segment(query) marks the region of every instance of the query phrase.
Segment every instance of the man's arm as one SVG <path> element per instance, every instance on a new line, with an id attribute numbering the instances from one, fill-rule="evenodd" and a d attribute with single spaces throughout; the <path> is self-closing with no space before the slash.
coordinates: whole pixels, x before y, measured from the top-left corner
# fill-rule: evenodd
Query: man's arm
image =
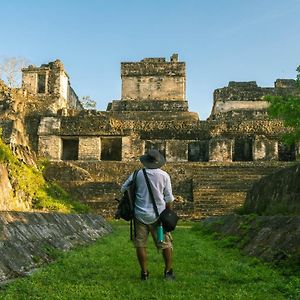
<path id="1" fill-rule="evenodd" d="M 172 209 L 172 202 L 168 202 L 170 203 L 166 203 L 166 208 L 171 209 Z"/>
<path id="2" fill-rule="evenodd" d="M 166 203 L 166 207 L 169 208 L 173 207 L 172 206 L 172 201 L 174 201 L 174 195 L 173 197 L 171 182 L 170 177 L 171 176 L 167 175 L 166 180 L 166 184 L 164 190 L 164 199 Z"/>
<path id="3" fill-rule="evenodd" d="M 125 191 L 128 187 L 133 178 L 133 174 L 131 174 L 124 183 L 121 188 L 121 191 L 122 193 L 125 192 Z"/>

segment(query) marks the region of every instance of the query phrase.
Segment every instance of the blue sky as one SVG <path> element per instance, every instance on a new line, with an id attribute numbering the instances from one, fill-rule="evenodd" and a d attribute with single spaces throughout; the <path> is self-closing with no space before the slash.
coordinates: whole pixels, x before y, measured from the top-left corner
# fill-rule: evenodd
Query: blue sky
<path id="1" fill-rule="evenodd" d="M 138 61 L 146 57 L 170 57 L 172 53 L 178 53 L 180 61 L 186 61 L 187 75 L 187 98 L 191 111 L 198 112 L 201 119 L 205 119 L 209 116 L 213 101 L 213 90 L 227 85 L 229 81 L 245 81 L 256 80 L 259 86 L 272 86 L 276 78 L 296 78 L 296 68 L 300 63 L 300 0 L 205 0 L 105 0 L 1 0 L 0 5 L 0 26 L 1 30 L 0 57 L 24 57 L 36 66 L 59 58 L 63 62 L 70 77 L 72 86 L 80 97 L 88 95 L 97 102 L 98 109 L 105 111 L 108 101 L 120 99 L 121 93 L 120 65 L 121 61 Z"/>

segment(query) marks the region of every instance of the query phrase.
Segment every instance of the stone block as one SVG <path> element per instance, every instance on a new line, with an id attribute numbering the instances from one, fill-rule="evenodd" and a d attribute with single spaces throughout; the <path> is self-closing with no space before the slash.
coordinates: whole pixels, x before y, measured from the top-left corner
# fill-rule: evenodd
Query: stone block
<path id="1" fill-rule="evenodd" d="M 214 138 L 209 141 L 209 161 L 216 162 L 231 162 L 232 160 L 232 156 L 233 140 L 230 139 Z"/>
<path id="2" fill-rule="evenodd" d="M 99 137 L 80 137 L 79 140 L 79 148 L 78 159 L 81 160 L 100 160 L 101 148 L 101 141 Z"/>
<path id="3" fill-rule="evenodd" d="M 254 140 L 253 147 L 253 160 L 257 161 L 262 160 L 278 160 L 278 141 L 274 140 L 267 139 L 266 137 L 260 136 L 256 136 Z"/>
<path id="4" fill-rule="evenodd" d="M 48 134 L 52 135 L 60 129 L 60 118 L 54 117 L 43 117 L 41 120 L 38 131 L 39 136 L 40 135 L 48 135 Z"/>
<path id="5" fill-rule="evenodd" d="M 135 161 L 139 160 L 139 157 L 144 154 L 145 150 L 145 142 L 135 135 L 132 136 L 122 137 L 122 160 L 125 161 Z"/>
<path id="6" fill-rule="evenodd" d="M 167 141 L 166 142 L 166 148 L 165 152 L 166 154 L 166 158 L 167 162 L 184 162 L 188 161 L 188 142 L 183 140 L 169 140 Z"/>
<path id="7" fill-rule="evenodd" d="M 122 78 L 122 100 L 181 100 L 185 100 L 185 77 L 154 76 L 142 76 L 138 77 L 126 77 Z"/>
<path id="8" fill-rule="evenodd" d="M 61 158 L 62 146 L 62 142 L 60 137 L 53 135 L 49 135 L 47 136 L 40 136 L 39 138 L 38 151 L 40 157 L 44 157 L 51 160 L 60 160 Z"/>
<path id="9" fill-rule="evenodd" d="M 173 55 L 170 62 L 168 62 L 163 58 L 146 58 L 139 62 L 125 62 L 121 63 L 122 91 L 122 100 L 185 100 L 185 62 L 178 62 L 178 55 Z"/>

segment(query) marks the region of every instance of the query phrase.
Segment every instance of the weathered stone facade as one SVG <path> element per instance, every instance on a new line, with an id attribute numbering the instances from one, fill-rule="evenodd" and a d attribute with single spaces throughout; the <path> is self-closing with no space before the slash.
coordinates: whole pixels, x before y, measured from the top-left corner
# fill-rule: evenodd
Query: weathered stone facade
<path id="1" fill-rule="evenodd" d="M 72 88 L 69 81 L 69 77 L 64 69 L 64 65 L 62 64 L 60 60 L 56 60 L 56 61 L 41 65 L 40 67 L 30 66 L 22 70 L 22 88 L 28 92 L 39 97 L 39 102 L 43 102 L 44 109 L 47 109 L 48 111 L 56 113 L 58 109 L 66 108 L 77 109 L 82 109 L 81 105 L 76 94 Z"/>
<path id="2" fill-rule="evenodd" d="M 248 191 L 245 203 L 244 208 L 247 213 L 255 213 L 261 215 L 273 215 L 277 214 L 294 215 L 299 215 L 300 213 L 300 164 L 297 164 L 291 167 L 281 170 L 263 178 L 252 186 L 252 188 Z"/>
<path id="3" fill-rule="evenodd" d="M 270 120 L 267 115 L 267 102 L 263 97 L 270 95 L 297 94 L 296 81 L 287 79 L 277 79 L 273 88 L 258 87 L 256 82 L 230 82 L 227 87 L 215 90 L 212 112 L 209 118 L 205 121 L 200 120 L 197 113 L 189 111 L 185 91 L 186 75 L 184 62 L 180 62 L 176 54 L 168 61 L 164 58 L 147 58 L 137 62 L 121 63 L 122 92 L 121 99 L 108 103 L 107 111 L 83 110 L 69 83 L 68 77 L 61 62 L 55 61 L 37 68 L 31 66 L 23 70 L 23 88 L 18 91 L 10 91 L 0 84 L 0 125 L 3 129 L 2 135 L 9 144 L 15 138 L 14 144 L 22 144 L 36 151 L 40 157 L 45 157 L 57 164 L 63 161 L 73 164 L 85 164 L 81 171 L 88 174 L 88 182 L 77 182 L 61 183 L 67 188 L 74 186 L 79 189 L 78 198 L 87 196 L 80 192 L 92 193 L 85 201 L 98 201 L 108 204 L 106 195 L 92 195 L 95 189 L 109 194 L 109 189 L 114 191 L 109 197 L 115 196 L 121 182 L 115 183 L 116 172 L 111 172 L 116 163 L 125 172 L 123 177 L 137 166 L 140 156 L 151 148 L 160 149 L 170 165 L 183 164 L 187 168 L 206 170 L 206 166 L 218 165 L 217 171 L 230 169 L 231 164 L 242 168 L 258 167 L 260 162 L 268 162 L 279 161 L 275 168 L 280 167 L 282 161 L 293 161 L 300 152 L 300 145 L 287 146 L 280 143 L 281 135 L 287 131 L 280 120 Z M 195 206 L 191 206 L 194 215 L 210 214 L 201 208 L 201 213 L 197 214 L 197 209 L 203 206 L 200 200 L 204 194 L 202 186 L 200 194 L 197 189 L 199 177 L 190 174 L 185 182 L 175 179 L 179 199 L 184 199 L 184 208 L 190 210 L 191 201 L 200 202 Z M 245 192 L 242 188 L 233 192 L 237 200 L 234 205 L 224 203 L 219 207 L 233 207 L 242 204 Z M 93 175 L 91 168 L 100 169 L 102 173 L 115 174 L 106 182 L 106 175 Z M 22 106 L 23 114 L 19 117 L 11 112 L 11 106 L 17 113 Z M 176 178 L 180 176 L 175 169 L 172 175 Z M 50 178 L 61 181 L 58 175 Z M 220 213 L 222 209 L 218 208 L 214 214 Z M 244 173 L 236 172 L 239 176 Z"/>
<path id="4" fill-rule="evenodd" d="M 111 233 L 112 229 L 108 223 L 100 216 L 90 215 L 79 215 L 42 213 L 8 212 L 0 212 L 0 252 L 1 256 L 0 271 L 0 283 L 10 279 L 30 274 L 33 270 L 40 267 L 44 264 L 53 261 L 54 257 L 50 254 L 52 249 L 57 249 L 65 251 L 72 249 L 80 245 L 86 245 L 91 243 L 107 234 Z"/>
<path id="5" fill-rule="evenodd" d="M 269 120 L 266 113 L 267 103 L 263 97 L 270 94 L 281 95 L 285 93 L 296 94 L 296 85 L 294 80 L 276 80 L 274 88 L 262 88 L 257 86 L 256 82 L 230 82 L 228 87 L 216 90 L 214 94 L 214 103 L 211 116 L 207 121 L 200 121 L 196 113 L 189 112 L 185 92 L 185 84 L 186 78 L 184 62 L 178 62 L 178 55 L 173 55 L 169 61 L 163 58 L 148 58 L 141 61 L 121 64 L 122 92 L 121 100 L 112 101 L 105 112 L 69 110 L 65 109 L 55 116 L 42 118 L 39 129 L 39 155 L 47 157 L 52 160 L 88 160 L 137 161 L 139 156 L 152 147 L 158 148 L 170 162 L 207 161 L 215 162 L 277 160 L 285 160 L 296 155 L 285 155 L 279 151 L 279 144 L 280 136 L 285 130 L 281 122 L 276 120 Z"/>
<path id="6" fill-rule="evenodd" d="M 2 137 L 5 142 L 10 145 L 13 151 L 23 160 L 28 163 L 34 164 L 35 154 L 30 150 L 34 150 L 37 153 L 39 141 L 37 132 L 40 124 L 41 117 L 56 115 L 58 110 L 67 109 L 83 110 L 82 106 L 77 96 L 70 85 L 69 78 L 62 63 L 58 60 L 38 67 L 30 66 L 22 70 L 23 73 L 22 88 L 13 89 L 8 87 L 0 80 L 0 127 L 2 130 Z"/>
<path id="7" fill-rule="evenodd" d="M 121 63 L 122 91 L 122 100 L 137 100 L 141 101 L 148 100 L 177 100 L 181 101 L 185 100 L 185 62 L 178 62 L 178 54 L 173 54 L 169 63 L 163 58 L 147 58 L 138 63 L 126 62 Z"/>

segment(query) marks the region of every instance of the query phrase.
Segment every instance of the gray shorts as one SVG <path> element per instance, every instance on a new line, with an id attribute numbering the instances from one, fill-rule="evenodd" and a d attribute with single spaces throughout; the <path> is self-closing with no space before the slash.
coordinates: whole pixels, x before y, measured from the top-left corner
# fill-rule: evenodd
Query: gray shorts
<path id="1" fill-rule="evenodd" d="M 136 235 L 134 239 L 134 246 L 137 248 L 146 248 L 147 246 L 147 242 L 149 234 L 150 232 L 155 243 L 155 244 L 158 249 L 162 249 L 173 248 L 172 241 L 172 237 L 170 233 L 164 233 L 164 238 L 163 242 L 158 242 L 157 239 L 157 230 L 158 222 L 151 224 L 144 224 L 136 219 L 135 218 L 136 234 Z"/>

